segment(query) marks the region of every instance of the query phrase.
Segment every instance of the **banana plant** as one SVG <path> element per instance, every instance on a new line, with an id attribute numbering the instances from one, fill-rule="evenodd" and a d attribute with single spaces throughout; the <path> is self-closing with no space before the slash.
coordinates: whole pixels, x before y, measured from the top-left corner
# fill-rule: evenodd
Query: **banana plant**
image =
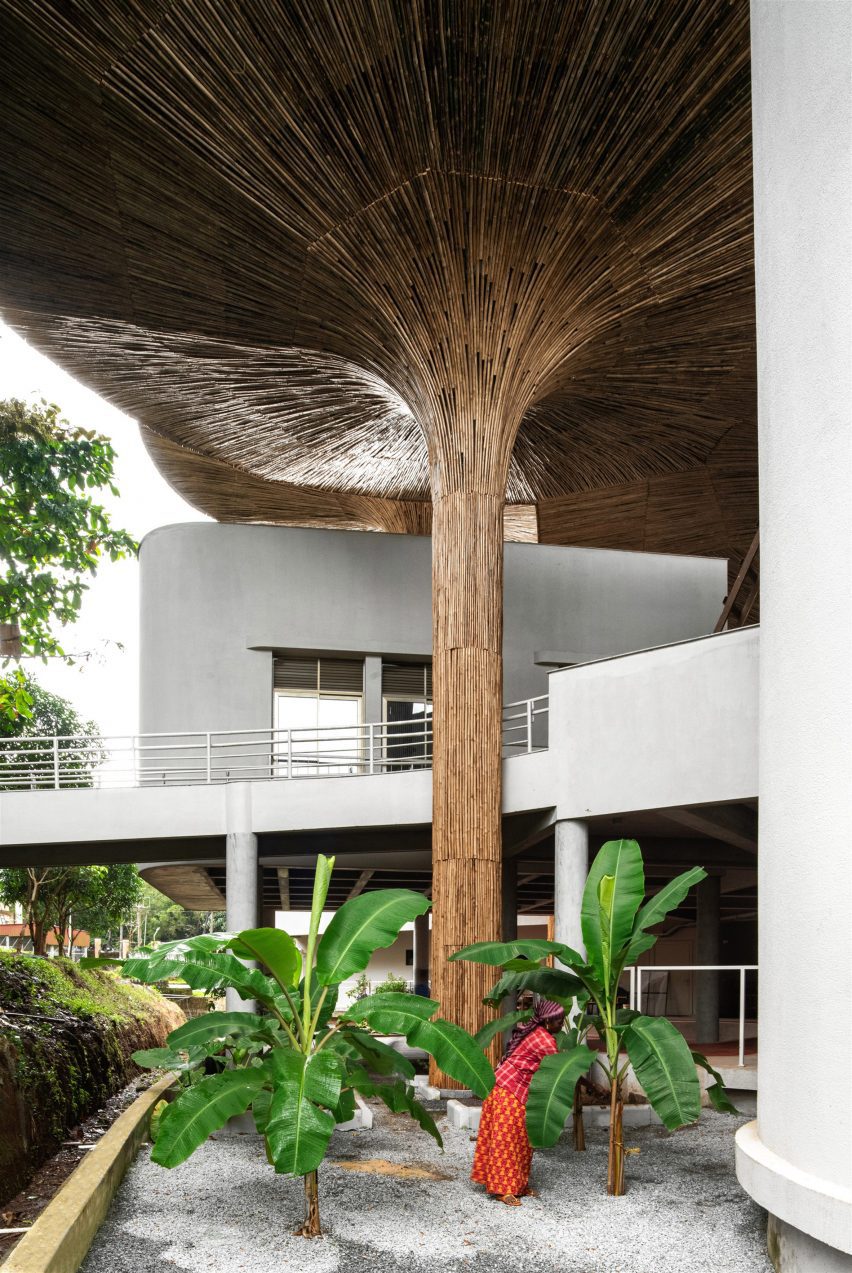
<path id="1" fill-rule="evenodd" d="M 717 1074 L 701 1054 L 693 1054 L 680 1032 L 668 1020 L 617 1007 L 617 991 L 624 969 L 655 944 L 657 936 L 649 931 L 683 900 L 691 887 L 707 876 L 702 868 L 687 870 L 646 901 L 643 858 L 636 840 L 616 840 L 604 844 L 589 871 L 582 900 L 581 922 L 586 958 L 566 944 L 535 939 L 501 943 L 477 943 L 450 956 L 503 968 L 503 975 L 484 1001 L 495 1008 L 508 995 L 528 988 L 575 1011 L 578 1000 L 586 1009 L 560 1042 L 559 1053 L 546 1057 L 531 1082 L 527 1107 L 527 1131 L 533 1147 L 555 1145 L 570 1112 L 578 1112 L 575 1097 L 577 1081 L 599 1059 L 610 1085 L 610 1124 L 607 1192 L 615 1196 L 624 1193 L 623 1101 L 622 1086 L 630 1064 L 658 1116 L 670 1131 L 693 1122 L 699 1117 L 701 1092 L 695 1065 L 705 1067 L 716 1082 L 707 1091 L 716 1108 L 736 1113 Z M 593 1026 L 606 1051 L 600 1056 L 587 1045 L 588 1031 Z M 544 960 L 552 954 L 568 971 L 544 966 Z M 495 1033 L 504 1028 L 508 1018 L 488 1024 Z"/>
<path id="2" fill-rule="evenodd" d="M 212 1012 L 188 1021 L 170 1034 L 166 1048 L 135 1054 L 139 1063 L 172 1069 L 189 1077 L 159 1119 L 151 1159 L 168 1169 L 179 1164 L 231 1118 L 251 1110 L 257 1130 L 264 1137 L 268 1161 L 278 1173 L 305 1178 L 305 1217 L 296 1233 L 309 1238 L 321 1234 L 317 1173 L 336 1125 L 351 1119 L 355 1111 L 355 1093 L 380 1097 L 393 1112 L 407 1112 L 441 1145 L 441 1136 L 429 1112 L 413 1098 L 409 1083 L 415 1075 L 412 1064 L 374 1033 L 398 1033 L 430 1054 L 442 1070 L 484 1098 L 494 1084 L 494 1073 L 480 1046 L 461 1027 L 435 1016 L 440 1004 L 432 999 L 394 992 L 373 994 L 335 1015 L 339 983 L 365 970 L 374 951 L 392 944 L 404 924 L 425 913 L 431 904 L 423 895 L 402 888 L 363 893 L 340 907 L 320 939 L 319 927 L 335 859 L 318 856 L 305 954 L 284 930 L 261 928 L 233 934 L 208 934 L 164 945 L 124 961 L 123 975 L 148 983 L 180 974 L 191 987 L 218 991 L 227 986 L 259 1006 L 259 1012 Z M 212 1063 L 215 1072 L 198 1075 Z"/>

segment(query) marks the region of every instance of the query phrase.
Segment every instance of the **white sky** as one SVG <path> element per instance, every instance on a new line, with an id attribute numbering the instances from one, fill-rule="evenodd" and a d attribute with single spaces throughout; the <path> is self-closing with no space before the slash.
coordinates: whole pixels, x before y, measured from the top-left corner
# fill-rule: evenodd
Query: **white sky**
<path id="1" fill-rule="evenodd" d="M 70 652 L 91 652 L 91 657 L 68 667 L 56 660 L 24 662 L 45 687 L 69 699 L 86 719 L 94 719 L 106 735 L 133 733 L 138 729 L 138 635 L 139 569 L 135 559 L 116 563 L 104 562 L 85 594 L 79 623 L 57 631 L 64 648 Z M 180 521 L 207 520 L 169 487 L 151 461 L 140 438 L 136 422 L 88 390 L 0 323 L 0 399 L 14 397 L 32 401 L 46 400 L 59 405 L 61 414 L 74 425 L 90 428 L 110 437 L 117 453 L 116 482 L 121 496 L 117 500 L 107 491 L 96 498 L 109 510 L 115 525 L 127 530 L 138 540 L 155 527 Z M 115 643 L 124 644 L 123 653 Z"/>

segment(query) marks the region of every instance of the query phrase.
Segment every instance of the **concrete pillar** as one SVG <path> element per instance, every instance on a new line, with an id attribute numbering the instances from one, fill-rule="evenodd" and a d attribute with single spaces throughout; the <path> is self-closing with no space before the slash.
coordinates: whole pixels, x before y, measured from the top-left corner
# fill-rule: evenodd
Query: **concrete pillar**
<path id="1" fill-rule="evenodd" d="M 759 1059 L 758 1118 L 737 1134 L 737 1175 L 749 1194 L 770 1213 L 770 1252 L 782 1273 L 852 1269 L 852 926 L 849 922 L 852 876 L 847 830 L 852 822 L 852 502 L 849 497 L 852 460 L 850 357 L 852 338 L 852 163 L 849 144 L 852 109 L 852 5 L 804 0 L 752 0 L 752 45 L 761 553 L 759 947 Z M 819 1023 L 820 1064 L 816 1098 L 802 1099 L 802 1079 L 814 1057 L 802 1020 Z"/>
<path id="2" fill-rule="evenodd" d="M 580 922 L 582 897 L 589 866 L 589 844 L 588 825 L 582 820 L 562 820 L 555 824 L 554 870 L 555 880 L 555 940 L 564 943 L 585 956 L 585 951 Z"/>
<path id="3" fill-rule="evenodd" d="M 364 664 L 364 722 L 372 724 L 381 722 L 383 709 L 382 698 L 382 657 L 370 655 L 365 657 Z"/>
<path id="4" fill-rule="evenodd" d="M 430 983 L 430 940 L 429 913 L 416 917 L 414 921 L 413 976 L 415 993 L 428 995 Z"/>
<path id="5" fill-rule="evenodd" d="M 226 925 L 228 931 L 235 932 L 257 926 L 259 917 L 258 860 L 258 841 L 251 829 L 251 789 L 249 783 L 234 783 L 226 785 Z M 227 1009 L 233 1011 L 256 1011 L 256 1002 L 241 999 L 234 990 L 228 989 L 226 993 Z"/>
<path id="6" fill-rule="evenodd" d="M 518 868 L 516 859 L 504 860 L 502 883 L 502 941 L 514 941 L 518 935 L 518 901 L 517 896 Z"/>
<path id="7" fill-rule="evenodd" d="M 696 963 L 700 965 L 718 965 L 720 961 L 721 945 L 720 940 L 720 915 L 721 881 L 719 876 L 710 875 L 697 886 Z M 699 1044 L 719 1042 L 719 972 L 714 972 L 696 973 L 695 1002 L 695 1038 Z"/>

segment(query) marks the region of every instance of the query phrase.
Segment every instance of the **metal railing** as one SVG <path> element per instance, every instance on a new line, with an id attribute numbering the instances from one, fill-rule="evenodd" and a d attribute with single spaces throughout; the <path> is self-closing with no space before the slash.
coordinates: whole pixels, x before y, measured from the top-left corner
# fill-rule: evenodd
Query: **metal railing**
<path id="1" fill-rule="evenodd" d="M 67 736 L 0 739 L 0 791 L 212 784 L 237 781 L 380 774 L 432 768 L 432 721 L 428 719 L 341 727 L 192 732 L 115 736 Z M 547 696 L 510 704 L 503 708 L 503 756 L 509 757 L 547 748 Z"/>
<path id="2" fill-rule="evenodd" d="M 713 972 L 739 972 L 738 1037 L 738 1067 L 745 1067 L 745 1027 L 746 973 L 758 971 L 758 965 L 634 965 L 624 970 L 629 976 L 629 1007 L 636 1011 L 641 1011 L 643 974 L 651 974 L 657 972 L 679 972 L 690 973 Z"/>

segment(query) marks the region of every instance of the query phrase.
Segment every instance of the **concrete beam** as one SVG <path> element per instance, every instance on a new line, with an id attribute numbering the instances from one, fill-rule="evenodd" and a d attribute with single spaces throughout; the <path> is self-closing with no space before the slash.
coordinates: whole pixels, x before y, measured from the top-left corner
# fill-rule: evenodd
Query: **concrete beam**
<path id="1" fill-rule="evenodd" d="M 350 900 L 360 894 L 375 872 L 371 868 L 361 872 L 357 880 L 351 889 L 346 900 Z"/>
<path id="2" fill-rule="evenodd" d="M 661 816 L 672 822 L 686 827 L 756 855 L 758 846 L 757 811 L 740 805 L 723 805 L 686 808 L 672 808 L 659 811 Z"/>

